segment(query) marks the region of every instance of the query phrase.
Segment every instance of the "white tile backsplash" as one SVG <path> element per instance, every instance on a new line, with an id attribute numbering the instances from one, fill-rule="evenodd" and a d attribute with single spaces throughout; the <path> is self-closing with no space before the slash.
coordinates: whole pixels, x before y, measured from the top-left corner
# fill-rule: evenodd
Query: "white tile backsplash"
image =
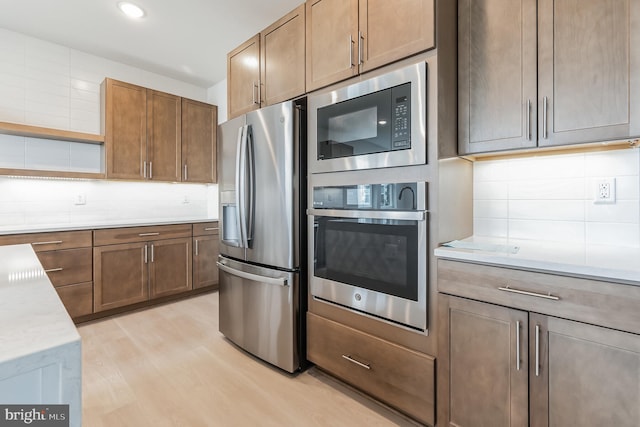
<path id="1" fill-rule="evenodd" d="M 217 218 L 217 197 L 210 197 L 217 194 L 217 185 L 158 183 L 141 182 L 137 183 L 93 180 L 81 181 L 16 178 L 0 177 L 0 229 L 30 224 L 62 225 L 96 223 L 108 221 L 188 220 L 196 218 Z M 85 195 L 86 205 L 74 205 L 78 194 Z M 182 203 L 186 194 L 190 203 Z"/>
<path id="2" fill-rule="evenodd" d="M 550 155 L 480 161 L 474 162 L 474 234 L 490 237 L 502 237 L 576 243 L 615 244 L 640 248 L 640 150 L 634 147 L 607 151 Z M 616 204 L 594 204 L 594 188 L 597 178 L 616 177 Z"/>

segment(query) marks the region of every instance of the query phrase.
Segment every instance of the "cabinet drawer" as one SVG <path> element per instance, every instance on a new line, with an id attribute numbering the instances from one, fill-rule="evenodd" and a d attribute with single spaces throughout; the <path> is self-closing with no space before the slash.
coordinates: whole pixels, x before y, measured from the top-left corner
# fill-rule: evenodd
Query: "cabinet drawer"
<path id="1" fill-rule="evenodd" d="M 71 249 L 55 251 L 38 252 L 37 255 L 50 280 L 55 287 L 77 283 L 88 282 L 93 280 L 92 276 L 93 272 L 92 267 L 92 248 L 81 248 L 79 249 Z"/>
<path id="2" fill-rule="evenodd" d="M 92 237 L 90 229 L 85 231 L 52 232 L 46 233 L 36 233 L 0 236 L 0 245 L 31 244 L 35 252 L 49 251 L 54 250 L 87 247 L 92 247 Z"/>
<path id="3" fill-rule="evenodd" d="M 191 237 L 192 233 L 192 228 L 191 224 L 180 224 L 178 225 L 136 227 L 96 230 L 94 232 L 94 246 L 100 246 L 124 243 L 130 243 L 164 239 Z"/>
<path id="4" fill-rule="evenodd" d="M 618 329 L 634 333 L 640 333 L 640 286 L 628 285 L 581 278 L 542 273 L 443 259 L 439 259 L 437 275 L 438 291 L 449 294 L 497 304 L 520 309 Z M 525 295 L 516 291 L 525 291 Z"/>
<path id="5" fill-rule="evenodd" d="M 58 294 L 69 314 L 73 318 L 74 318 L 93 313 L 93 285 L 92 281 L 87 283 L 82 283 L 55 287 Z"/>
<path id="6" fill-rule="evenodd" d="M 218 222 L 209 222 L 205 223 L 193 223 L 193 236 L 214 235 L 219 234 L 219 227 Z"/>
<path id="7" fill-rule="evenodd" d="M 308 349 L 308 358 L 318 366 L 360 389 L 423 422 L 431 425 L 435 424 L 434 358 L 411 350 L 307 312 Z"/>

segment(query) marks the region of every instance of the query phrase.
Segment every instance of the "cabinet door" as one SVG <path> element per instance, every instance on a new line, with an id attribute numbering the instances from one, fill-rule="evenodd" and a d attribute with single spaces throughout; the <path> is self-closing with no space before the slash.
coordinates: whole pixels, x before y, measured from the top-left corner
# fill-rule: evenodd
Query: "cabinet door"
<path id="1" fill-rule="evenodd" d="M 162 181 L 179 181 L 181 176 L 181 97 L 147 89 L 147 133 L 148 137 L 147 152 L 148 169 L 147 175 L 150 179 Z"/>
<path id="2" fill-rule="evenodd" d="M 458 5 L 458 106 L 459 153 L 463 154 L 512 149 L 536 146 L 537 53 L 536 30 L 536 0 L 459 0 Z"/>
<path id="3" fill-rule="evenodd" d="M 260 104 L 260 36 L 257 35 L 227 54 L 227 73 L 228 119 L 259 108 Z"/>
<path id="4" fill-rule="evenodd" d="M 435 39 L 434 0 L 359 0 L 359 50 L 358 55 L 361 73 L 375 68 L 429 49 L 435 47 Z"/>
<path id="5" fill-rule="evenodd" d="M 193 255 L 193 287 L 194 289 L 218 284 L 218 268 L 216 263 L 219 255 L 219 235 L 209 235 L 207 236 L 193 237 L 194 250 Z"/>
<path id="6" fill-rule="evenodd" d="M 568 426 L 595 427 L 603 426 L 635 427 L 640 425 L 640 336 L 562 319 L 532 314 L 530 320 L 531 352 L 531 427 Z M 539 363 L 536 371 L 536 359 Z"/>
<path id="7" fill-rule="evenodd" d="M 261 82 L 263 86 L 263 105 L 270 105 L 297 97 L 305 93 L 305 4 L 301 5 L 277 21 L 266 29 L 260 34 L 261 58 Z"/>
<path id="8" fill-rule="evenodd" d="M 144 163 L 147 157 L 146 148 L 147 135 L 146 116 L 147 93 L 145 88 L 106 78 L 104 119 L 105 124 L 106 176 L 108 178 L 131 179 L 144 179 Z"/>
<path id="9" fill-rule="evenodd" d="M 640 91 L 640 77 L 637 71 L 640 64 L 640 1 L 630 0 L 539 0 L 539 110 L 542 117 L 539 121 L 539 145 L 544 146 L 621 139 L 640 134 L 640 102 L 637 95 Z"/>
<path id="10" fill-rule="evenodd" d="M 439 424 L 452 427 L 487 426 L 495 427 L 528 426 L 528 365 L 527 312 L 439 294 L 441 328 L 439 345 L 438 414 Z"/>
<path id="11" fill-rule="evenodd" d="M 156 241 L 150 242 L 150 297 L 155 298 L 191 290 L 192 286 L 192 281 L 191 238 L 182 238 L 180 239 L 175 239 Z"/>
<path id="12" fill-rule="evenodd" d="M 125 244 L 95 247 L 93 251 L 94 263 L 94 311 L 97 312 L 148 300 L 149 291 L 148 286 L 148 248 L 146 243 Z"/>
<path id="13" fill-rule="evenodd" d="M 216 170 L 216 151 L 217 107 L 212 105 L 182 98 L 182 182 L 191 182 L 214 183 L 217 177 Z"/>
<path id="14" fill-rule="evenodd" d="M 358 26 L 358 0 L 308 0 L 306 4 L 306 84 L 308 92 L 316 89 L 356 75 L 358 73 L 357 60 Z"/>

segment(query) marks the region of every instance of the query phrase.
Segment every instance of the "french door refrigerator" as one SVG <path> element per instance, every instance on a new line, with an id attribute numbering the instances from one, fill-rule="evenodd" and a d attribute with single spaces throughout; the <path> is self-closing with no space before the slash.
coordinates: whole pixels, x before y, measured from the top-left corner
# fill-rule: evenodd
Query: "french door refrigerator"
<path id="1" fill-rule="evenodd" d="M 269 106 L 222 123 L 218 129 L 218 168 L 220 240 L 219 275 L 219 330 L 230 340 L 240 347 L 260 358 L 288 372 L 296 372 L 305 361 L 304 314 L 306 303 L 306 274 L 304 266 L 306 259 L 304 238 L 305 228 L 300 221 L 300 212 L 304 213 L 306 181 L 305 161 L 306 133 L 305 100 L 300 100 Z"/>

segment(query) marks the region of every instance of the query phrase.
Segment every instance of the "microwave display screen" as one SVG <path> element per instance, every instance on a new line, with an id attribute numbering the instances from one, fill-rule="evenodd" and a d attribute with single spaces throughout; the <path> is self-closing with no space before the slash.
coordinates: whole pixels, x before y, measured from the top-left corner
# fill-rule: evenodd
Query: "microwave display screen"
<path id="1" fill-rule="evenodd" d="M 317 148 L 318 160 L 322 160 L 411 149 L 411 110 L 411 83 L 404 84 L 325 106 L 317 109 Z"/>

